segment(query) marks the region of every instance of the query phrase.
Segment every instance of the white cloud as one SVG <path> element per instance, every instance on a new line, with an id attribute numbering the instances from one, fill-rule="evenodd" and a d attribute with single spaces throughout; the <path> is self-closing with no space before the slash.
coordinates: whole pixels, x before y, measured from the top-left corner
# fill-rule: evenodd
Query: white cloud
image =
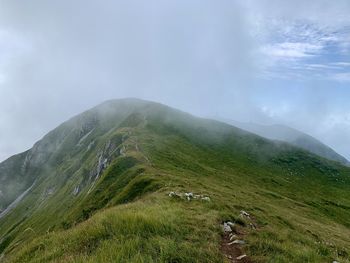
<path id="1" fill-rule="evenodd" d="M 322 70 L 320 71 L 327 70 L 335 70 L 340 69 L 342 68 L 338 66 L 333 64 L 334 65 L 330 64 L 314 64 L 310 63 L 312 64 L 306 64 L 305 67 L 301 67 L 304 69 L 307 68 L 305 69 L 316 70 Z"/>
<path id="2" fill-rule="evenodd" d="M 278 57 L 276 58 L 285 59 L 295 59 L 309 57 L 314 56 L 320 53 L 323 47 L 322 45 L 317 45 L 308 43 L 296 42 L 282 42 L 284 43 L 280 43 L 268 45 L 262 48 L 262 52 L 269 56 Z"/>
<path id="3" fill-rule="evenodd" d="M 329 79 L 334 80 L 340 82 L 350 82 L 350 72 L 341 72 L 343 73 L 338 73 L 330 74 Z"/>
<path id="4" fill-rule="evenodd" d="M 350 62 L 334 62 L 330 63 L 331 65 L 343 67 L 350 67 Z"/>
<path id="5" fill-rule="evenodd" d="M 328 0 L 313 1 L 311 0 L 296 0 L 292 2 L 281 2 L 277 0 L 247 0 L 245 3 L 250 14 L 250 19 L 255 22 L 251 24 L 253 34 L 257 39 L 260 44 L 261 65 L 262 73 L 259 75 L 266 79 L 296 79 L 300 80 L 313 79 L 329 79 L 328 77 L 332 71 L 340 71 L 349 65 L 343 64 L 331 64 L 335 56 L 341 61 L 347 62 L 350 49 L 349 29 L 350 23 L 350 18 L 348 14 L 350 11 L 350 2 L 345 0 L 340 0 L 336 2 Z M 332 80 L 337 81 L 345 76 L 339 75 L 337 79 Z"/>

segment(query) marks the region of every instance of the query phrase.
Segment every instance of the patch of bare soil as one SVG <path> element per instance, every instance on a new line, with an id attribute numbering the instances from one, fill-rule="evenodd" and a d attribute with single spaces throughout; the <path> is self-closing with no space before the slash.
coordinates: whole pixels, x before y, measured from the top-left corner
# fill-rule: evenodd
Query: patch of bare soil
<path id="1" fill-rule="evenodd" d="M 236 233 L 237 234 L 231 233 L 237 236 L 235 237 L 237 238 L 232 239 L 229 233 L 224 233 L 221 240 L 221 250 L 223 254 L 230 262 L 237 263 L 253 263 L 253 262 L 244 252 L 242 248 L 242 244 L 236 243 L 231 243 L 235 240 L 243 240 L 243 236 Z"/>
<path id="2" fill-rule="evenodd" d="M 255 218 L 246 212 L 245 211 L 241 211 L 240 217 L 245 218 L 249 223 L 246 228 L 243 227 L 231 222 L 224 222 L 223 227 L 224 233 L 223 233 L 220 246 L 221 246 L 221 251 L 226 258 L 227 258 L 229 262 L 236 263 L 254 263 L 249 256 L 245 254 L 244 250 L 245 240 L 245 236 L 251 231 L 257 231 L 258 229 Z"/>

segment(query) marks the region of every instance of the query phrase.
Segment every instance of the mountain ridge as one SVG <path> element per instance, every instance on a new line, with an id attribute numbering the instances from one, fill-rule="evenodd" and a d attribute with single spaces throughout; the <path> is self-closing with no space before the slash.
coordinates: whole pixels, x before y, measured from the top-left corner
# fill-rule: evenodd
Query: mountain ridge
<path id="1" fill-rule="evenodd" d="M 16 174 L 18 167 L 24 167 L 23 172 L 10 178 L 23 182 L 22 178 L 26 177 L 26 187 L 35 181 L 34 185 L 18 204 L 0 220 L 0 252 L 6 262 L 78 262 L 87 260 L 91 262 L 143 262 L 195 262 L 199 259 L 203 262 L 225 262 L 225 254 L 220 250 L 221 224 L 228 221 L 239 222 L 236 231 L 245 233 L 246 245 L 234 245 L 239 251 L 248 253 L 253 260 L 262 262 L 270 260 L 296 262 L 307 259 L 311 262 L 327 259 L 346 258 L 349 227 L 348 220 L 350 203 L 346 194 L 349 190 L 350 169 L 282 142 L 273 142 L 221 122 L 199 118 L 161 104 L 135 99 L 108 101 L 68 120 L 46 135 L 30 150 L 12 160 L 8 173 Z M 168 196 L 170 192 L 208 197 L 210 201 L 190 200 Z M 329 249 L 325 243 L 330 232 L 335 248 Z M 248 211 L 255 220 L 238 216 L 241 210 Z M 296 232 L 301 244 L 289 237 Z M 255 224 L 259 231 L 254 230 L 249 224 Z M 263 253 L 267 247 L 273 254 Z M 322 226 L 325 232 L 318 230 L 318 225 Z M 18 195 L 28 188 L 22 187 Z M 6 177 L 0 173 L 0 180 Z"/>
<path id="2" fill-rule="evenodd" d="M 319 140 L 305 133 L 293 128 L 280 124 L 265 125 L 253 123 L 248 123 L 233 121 L 225 121 L 235 126 L 263 137 L 272 140 L 277 140 L 286 142 L 303 149 L 311 152 L 325 158 L 336 161 L 349 166 L 350 162 L 343 156 L 338 153 L 330 147 Z"/>

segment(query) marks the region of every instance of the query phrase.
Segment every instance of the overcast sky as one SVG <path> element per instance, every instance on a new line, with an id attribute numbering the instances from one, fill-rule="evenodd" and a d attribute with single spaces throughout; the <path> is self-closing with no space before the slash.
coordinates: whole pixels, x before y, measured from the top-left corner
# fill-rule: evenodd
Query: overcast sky
<path id="1" fill-rule="evenodd" d="M 350 160 L 350 0 L 345 0 L 239 0 L 167 0 L 128 0 L 122 1 L 62 0 L 58 1 L 36 0 L 27 1 L 13 0 L 0 0 L 0 160 L 27 149 L 49 131 L 70 117 L 107 99 L 129 97 L 137 97 L 161 102 L 201 116 L 265 123 L 282 123 L 301 130 L 321 140 Z"/>

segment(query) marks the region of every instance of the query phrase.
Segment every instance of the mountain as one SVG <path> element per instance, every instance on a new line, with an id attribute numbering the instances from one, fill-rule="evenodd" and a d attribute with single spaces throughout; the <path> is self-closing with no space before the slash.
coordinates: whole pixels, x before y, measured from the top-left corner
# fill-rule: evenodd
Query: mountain
<path id="1" fill-rule="evenodd" d="M 339 162 L 345 165 L 349 165 L 350 164 L 348 160 L 333 150 L 333 149 L 311 136 L 302 132 L 284 125 L 274 124 L 276 125 L 264 125 L 253 123 L 248 123 L 232 121 L 229 121 L 229 123 L 235 126 L 271 140 L 278 140 L 286 142 L 311 152 L 322 157 Z"/>
<path id="2" fill-rule="evenodd" d="M 10 158 L 0 164 L 1 213 L 0 218 L 0 262 L 331 262 L 335 260 L 349 263 L 350 225 L 350 168 L 326 159 L 283 142 L 269 140 L 224 123 L 196 117 L 161 104 L 135 99 L 124 99 L 108 101 L 67 121 L 48 134 L 28 151 Z"/>

